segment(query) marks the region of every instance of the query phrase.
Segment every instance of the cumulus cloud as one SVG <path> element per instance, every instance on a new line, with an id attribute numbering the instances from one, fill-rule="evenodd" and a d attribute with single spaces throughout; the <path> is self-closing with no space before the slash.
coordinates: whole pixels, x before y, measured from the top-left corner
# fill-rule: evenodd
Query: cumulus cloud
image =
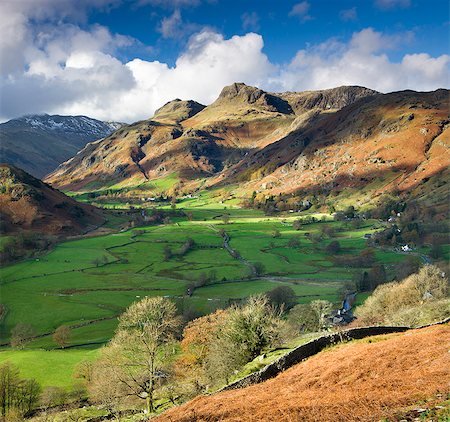
<path id="1" fill-rule="evenodd" d="M 192 99 L 208 104 L 215 100 L 223 86 L 238 81 L 273 91 L 319 89 L 345 85 L 362 85 L 384 92 L 403 89 L 430 90 L 448 86 L 449 55 L 434 57 L 427 54 L 408 54 L 395 62 L 388 57 L 389 50 L 412 38 L 411 33 L 385 35 L 370 28 L 354 33 L 350 40 L 330 39 L 323 43 L 299 51 L 289 63 L 282 65 L 273 64 L 263 51 L 264 44 L 262 36 L 253 32 L 228 38 L 210 29 L 203 30 L 192 35 L 173 66 L 157 61 L 148 61 L 137 58 L 124 63 L 117 59 L 118 50 L 135 44 L 136 40 L 125 36 L 113 34 L 106 28 L 99 25 L 81 28 L 75 21 L 69 23 L 56 13 L 46 17 L 39 27 L 30 27 L 29 22 L 33 13 L 13 8 L 10 15 L 19 32 L 15 33 L 2 20 L 0 48 L 8 54 L 8 61 L 1 66 L 0 118 L 4 120 L 29 113 L 83 114 L 105 120 L 133 121 L 150 117 L 162 104 L 175 98 Z M 110 8 L 114 3 L 107 0 L 94 0 Z M 58 19 L 59 25 L 49 24 L 49 20 Z M 3 36 L 3 34 L 16 34 L 16 38 Z M 52 0 L 34 0 L 43 4 Z"/>
<path id="2" fill-rule="evenodd" d="M 305 22 L 314 19 L 309 14 L 310 7 L 310 3 L 307 1 L 303 1 L 303 2 L 295 4 L 292 8 L 288 15 L 291 17 L 295 17 L 299 18 L 301 22 Z"/>
<path id="3" fill-rule="evenodd" d="M 449 85 L 448 75 L 450 56 L 445 54 L 435 58 L 425 54 L 405 55 L 400 62 L 391 61 L 386 53 L 387 49 L 392 48 L 406 37 L 400 35 L 388 36 L 369 28 L 354 34 L 347 44 L 334 39 L 298 52 L 289 65 L 281 70 L 277 78 L 272 79 L 272 84 L 282 90 L 323 89 L 343 85 L 361 85 L 384 92 L 406 89 L 425 90 L 432 90 Z"/>

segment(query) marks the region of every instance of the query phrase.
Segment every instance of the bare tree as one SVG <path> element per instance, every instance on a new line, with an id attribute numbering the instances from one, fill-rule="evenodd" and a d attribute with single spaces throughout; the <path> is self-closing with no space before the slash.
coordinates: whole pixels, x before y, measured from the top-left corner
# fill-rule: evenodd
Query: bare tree
<path id="1" fill-rule="evenodd" d="M 63 348 L 68 345 L 68 341 L 70 337 L 70 329 L 67 325 L 62 325 L 56 329 L 53 335 L 53 339 L 57 345 L 58 344 L 61 348 Z"/>
<path id="2" fill-rule="evenodd" d="M 120 318 L 117 332 L 110 344 L 105 350 L 98 366 L 94 371 L 95 377 L 102 379 L 102 373 L 110 380 L 103 386 L 106 390 L 106 394 L 112 396 L 116 395 L 133 396 L 145 400 L 148 413 L 154 411 L 155 392 L 168 372 L 166 368 L 169 355 L 173 354 L 175 350 L 173 346 L 174 335 L 181 325 L 181 318 L 176 315 L 177 311 L 174 303 L 162 297 L 145 298 L 131 305 Z M 110 386 L 113 379 L 118 385 Z"/>
<path id="3" fill-rule="evenodd" d="M 19 323 L 11 330 L 11 346 L 19 349 L 23 349 L 26 343 L 33 337 L 34 333 L 34 328 L 29 324 L 23 323 Z"/>

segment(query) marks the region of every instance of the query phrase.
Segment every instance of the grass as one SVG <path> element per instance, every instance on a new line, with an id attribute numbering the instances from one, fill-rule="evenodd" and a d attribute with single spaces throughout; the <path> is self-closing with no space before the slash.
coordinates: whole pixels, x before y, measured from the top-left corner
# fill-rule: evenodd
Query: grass
<path id="1" fill-rule="evenodd" d="M 50 351 L 38 350 L 10 350 L 0 351 L 0 365 L 6 362 L 12 363 L 20 368 L 20 376 L 27 379 L 32 378 L 36 379 L 42 387 L 53 386 L 57 386 L 69 390 L 75 385 L 77 381 L 74 377 L 74 370 L 77 364 L 83 361 L 92 361 L 98 356 L 98 350 L 89 350 L 80 349 L 76 350 L 54 350 Z"/>
<path id="2" fill-rule="evenodd" d="M 388 337 L 382 341 L 369 343 L 352 342 L 325 350 L 283 372 L 271 380 L 245 388 L 228 391 L 208 396 L 201 396 L 192 401 L 170 409 L 159 417 L 159 422 L 186 419 L 194 414 L 197 420 L 267 420 L 288 421 L 292 420 L 311 421 L 325 421 L 348 420 L 351 414 L 351 420 L 399 420 L 396 416 L 403 410 L 439 394 L 445 398 L 448 388 L 448 343 L 450 339 L 450 327 L 446 325 L 426 328 Z"/>
<path id="3" fill-rule="evenodd" d="M 305 224 L 298 232 L 291 226 L 296 216 L 280 217 L 267 217 L 257 211 L 234 208 L 221 209 L 201 205 L 199 201 L 213 201 L 213 196 L 205 198 L 189 198 L 185 201 L 192 206 L 193 220 L 179 219 L 171 224 L 145 227 L 118 233 L 70 241 L 58 245 L 54 250 L 38 259 L 26 261 L 0 269 L 1 300 L 8 312 L 0 330 L 0 342 L 7 343 L 12 328 L 19 322 L 31 324 L 39 338 L 29 343 L 26 347 L 35 349 L 56 347 L 50 335 L 61 324 L 72 326 L 70 346 L 98 345 L 107 341 L 113 335 L 117 322 L 117 316 L 134 301 L 142 297 L 161 295 L 174 299 L 181 308 L 199 313 L 207 313 L 253 294 L 266 292 L 281 284 L 294 288 L 298 304 L 321 298 L 337 303 L 340 299 L 339 290 L 344 282 L 350 280 L 359 269 L 336 267 L 324 250 L 330 239 L 314 243 L 307 238 L 307 233 L 319 233 L 325 223 Z M 354 229 L 341 222 L 326 222 L 336 230 L 336 237 L 346 254 L 358 254 L 366 245 L 363 234 L 373 231 L 377 223 L 368 220 L 362 228 Z M 197 288 L 191 298 L 186 295 L 186 285 L 213 271 L 217 280 L 213 284 Z M 192 238 L 197 246 L 185 254 L 165 260 L 164 249 L 168 247 L 174 252 L 178 251 L 187 238 Z M 231 237 L 230 246 L 239 252 L 243 260 L 234 259 L 223 246 L 218 230 L 223 228 Z M 376 257 L 384 262 L 397 263 L 407 256 L 387 251 L 378 251 Z M 247 279 L 251 265 L 260 261 L 265 266 L 264 279 Z M 288 241 L 297 236 L 301 242 L 298 248 L 288 247 Z M 230 215 L 231 224 L 224 224 L 220 218 L 224 212 Z M 273 238 L 274 230 L 279 230 L 280 237 Z"/>

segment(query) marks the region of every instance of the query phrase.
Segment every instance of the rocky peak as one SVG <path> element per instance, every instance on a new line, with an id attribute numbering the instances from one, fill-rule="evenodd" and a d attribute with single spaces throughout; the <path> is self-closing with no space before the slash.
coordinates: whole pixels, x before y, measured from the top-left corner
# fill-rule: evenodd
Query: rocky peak
<path id="1" fill-rule="evenodd" d="M 374 96 L 379 94 L 379 92 L 364 87 L 354 86 L 342 86 L 340 87 L 317 91 L 293 92 L 288 92 L 275 95 L 277 95 L 289 102 L 289 103 L 296 113 L 302 113 L 308 110 L 316 109 L 325 110 L 331 109 L 336 110 L 340 109 L 353 103 L 362 98 Z"/>
<path id="2" fill-rule="evenodd" d="M 205 106 L 195 101 L 190 100 L 185 101 L 180 99 L 176 99 L 167 103 L 157 110 L 154 115 L 153 120 L 166 120 L 173 121 L 177 123 L 181 121 L 185 120 L 193 116 L 205 108 Z"/>
<path id="3" fill-rule="evenodd" d="M 250 86 L 243 83 L 234 83 L 231 85 L 224 87 L 214 105 L 222 105 L 223 103 L 230 102 L 250 105 L 259 107 L 267 111 L 283 113 L 284 114 L 289 114 L 294 113 L 287 101 L 279 97 L 279 96 L 268 93 L 256 87 Z"/>

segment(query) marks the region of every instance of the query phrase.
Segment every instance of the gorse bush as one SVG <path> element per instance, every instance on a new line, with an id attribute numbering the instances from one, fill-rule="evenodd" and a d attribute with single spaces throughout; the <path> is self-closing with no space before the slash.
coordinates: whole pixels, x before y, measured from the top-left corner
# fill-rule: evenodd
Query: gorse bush
<path id="1" fill-rule="evenodd" d="M 386 324 L 420 326 L 450 316 L 449 284 L 448 279 L 437 266 L 426 265 L 416 274 L 411 275 L 399 283 L 389 283 L 378 286 L 372 295 L 365 301 L 364 305 L 357 308 L 356 313 L 360 325 L 371 324 Z"/>

